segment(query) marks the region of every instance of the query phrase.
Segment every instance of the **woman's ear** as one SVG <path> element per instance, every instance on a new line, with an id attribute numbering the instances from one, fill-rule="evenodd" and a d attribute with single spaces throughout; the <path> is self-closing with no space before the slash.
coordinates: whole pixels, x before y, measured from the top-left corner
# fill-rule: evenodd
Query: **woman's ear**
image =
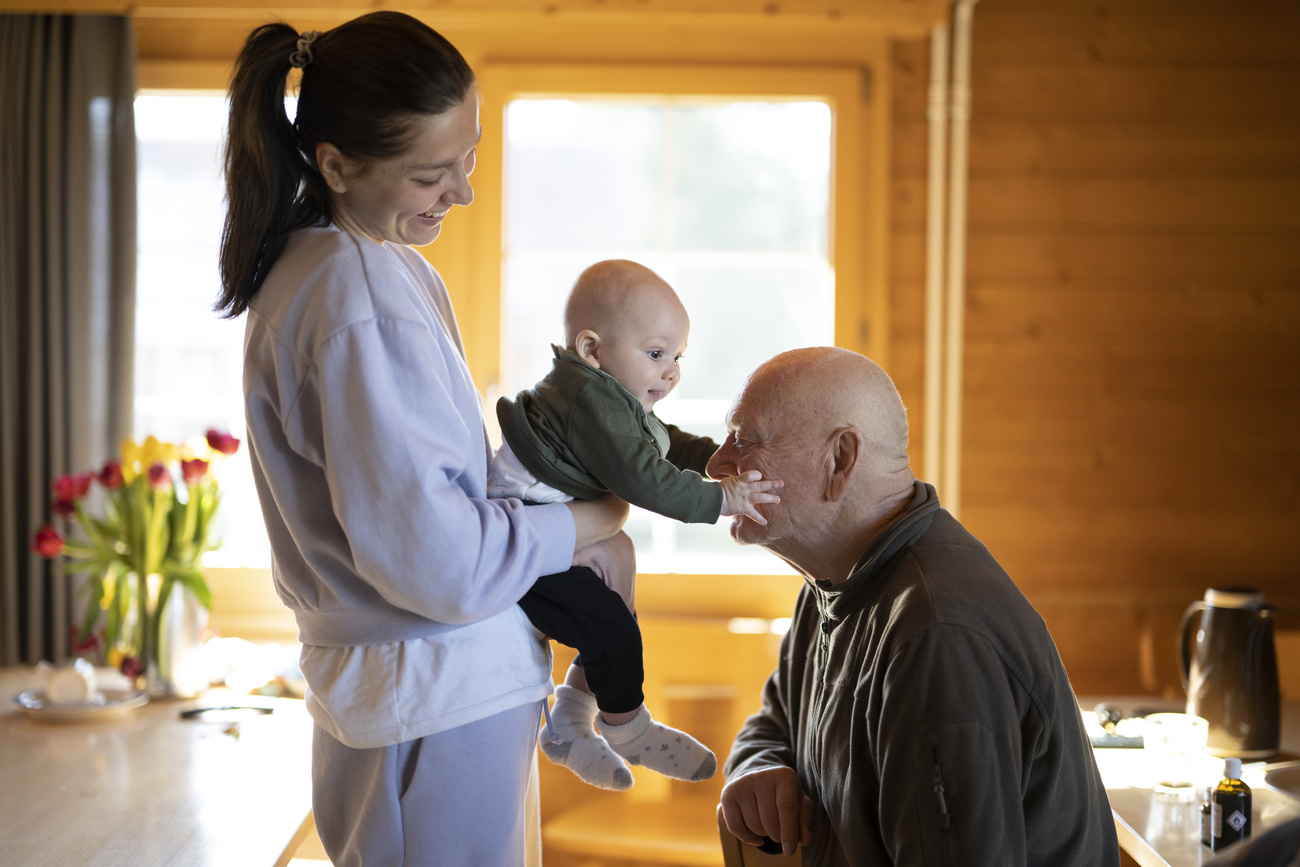
<path id="1" fill-rule="evenodd" d="M 838 501 L 843 497 L 861 455 L 865 442 L 861 432 L 857 427 L 849 426 L 835 430 L 828 441 L 826 494 L 828 501 Z"/>
<path id="2" fill-rule="evenodd" d="M 573 351 L 585 362 L 595 369 L 600 369 L 600 364 L 598 358 L 600 339 L 597 333 L 589 329 L 583 329 L 575 338 Z"/>
<path id="3" fill-rule="evenodd" d="M 347 193 L 348 179 L 353 176 L 351 162 L 333 145 L 329 143 L 319 143 L 316 148 L 316 162 L 318 170 L 329 188 L 337 194 Z"/>

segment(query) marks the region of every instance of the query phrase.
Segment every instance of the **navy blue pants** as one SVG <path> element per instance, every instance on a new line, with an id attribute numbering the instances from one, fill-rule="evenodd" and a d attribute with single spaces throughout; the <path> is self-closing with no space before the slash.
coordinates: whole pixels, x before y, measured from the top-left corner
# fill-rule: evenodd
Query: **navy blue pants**
<path id="1" fill-rule="evenodd" d="M 540 577 L 519 604 L 533 625 L 549 637 L 580 652 L 575 662 L 583 667 L 587 682 L 601 710 L 608 713 L 625 713 L 636 709 L 645 701 L 642 689 L 644 677 L 641 636 L 635 616 L 629 611 L 621 596 L 606 585 L 593 570 L 586 567 L 574 567 L 565 572 Z"/>

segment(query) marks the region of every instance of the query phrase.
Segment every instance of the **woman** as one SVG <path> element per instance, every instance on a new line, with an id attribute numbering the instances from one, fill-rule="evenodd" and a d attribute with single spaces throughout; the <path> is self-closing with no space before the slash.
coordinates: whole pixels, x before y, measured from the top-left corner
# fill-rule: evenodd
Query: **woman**
<path id="1" fill-rule="evenodd" d="M 515 604 L 538 576 L 570 568 L 575 550 L 614 535 L 627 515 L 619 501 L 538 506 L 485 498 L 489 443 L 444 283 L 412 247 L 433 242 L 452 207 L 473 200 L 469 181 L 480 131 L 473 73 L 453 46 L 415 18 L 380 11 L 318 35 L 272 23 L 252 32 L 235 64 L 225 165 L 228 208 L 221 253 L 221 310 L 230 317 L 247 312 L 244 382 L 250 456 L 272 547 L 276 590 L 296 615 L 313 720 L 313 810 L 322 841 L 334 864 L 513 864 L 538 859 L 535 738 L 551 672 L 548 647 Z M 282 96 L 291 66 L 303 69 L 295 123 L 286 118 Z"/>

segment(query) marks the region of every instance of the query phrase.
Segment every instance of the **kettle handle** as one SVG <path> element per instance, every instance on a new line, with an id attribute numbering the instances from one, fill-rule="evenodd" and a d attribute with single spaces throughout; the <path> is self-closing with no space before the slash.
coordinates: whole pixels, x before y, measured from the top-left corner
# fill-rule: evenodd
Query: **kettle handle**
<path id="1" fill-rule="evenodd" d="M 1180 631 L 1181 636 L 1180 641 L 1181 665 L 1180 670 L 1183 688 L 1186 692 L 1189 682 L 1190 661 L 1189 642 L 1192 627 L 1195 621 L 1193 615 L 1204 610 L 1207 606 L 1203 600 L 1198 600 L 1191 603 L 1187 608 L 1183 616 Z"/>

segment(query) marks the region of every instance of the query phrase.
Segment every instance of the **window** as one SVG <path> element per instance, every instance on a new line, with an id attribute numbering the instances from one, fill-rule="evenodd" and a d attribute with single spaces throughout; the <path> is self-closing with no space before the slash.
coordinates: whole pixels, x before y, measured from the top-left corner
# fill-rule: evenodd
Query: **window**
<path id="1" fill-rule="evenodd" d="M 148 435 L 178 443 L 214 427 L 244 439 L 241 363 L 244 320 L 222 320 L 212 309 L 219 293 L 218 251 L 224 212 L 220 158 L 228 105 L 222 93 L 141 93 L 135 103 L 138 156 L 138 262 L 133 436 L 138 440 Z M 269 548 L 253 484 L 247 449 L 214 467 L 222 486 L 223 506 L 217 515 L 214 536 L 225 540 L 222 548 L 205 556 L 205 566 L 269 567 Z"/>
<path id="2" fill-rule="evenodd" d="M 523 99 L 505 107 L 504 262 L 502 312 L 502 389 L 507 395 L 534 383 L 550 368 L 550 343 L 563 344 L 561 312 L 569 287 L 584 267 L 603 258 L 629 258 L 651 267 L 676 288 L 690 314 L 692 327 L 680 386 L 656 408 L 660 417 L 691 432 L 723 439 L 723 415 L 748 371 L 783 349 L 834 342 L 834 277 L 830 261 L 829 228 L 832 113 L 826 102 L 802 100 L 662 99 Z M 761 549 L 737 547 L 727 535 L 728 518 L 714 525 L 684 524 L 637 509 L 625 527 L 636 543 L 640 571 L 703 573 L 789 571 Z"/>
<path id="3" fill-rule="evenodd" d="M 639 258 L 674 284 L 691 314 L 692 332 L 678 395 L 660 404 L 660 415 L 698 433 L 721 435 L 720 422 L 745 373 L 777 351 L 804 343 L 832 342 L 888 363 L 888 152 L 882 146 L 889 121 L 888 101 L 875 98 L 860 67 L 824 67 L 497 63 L 478 68 L 484 131 L 475 179 L 476 205 L 449 224 L 427 254 L 445 276 L 456 304 L 472 372 L 490 400 L 533 383 L 545 368 L 549 343 L 560 338 L 561 301 L 581 268 L 603 257 Z M 628 527 L 637 544 L 640 572 L 679 571 L 645 586 L 690 587 L 690 605 L 664 597 L 665 611 L 736 610 L 732 590 L 704 603 L 699 594 L 736 586 L 730 580 L 694 584 L 695 575 L 755 574 L 787 570 L 774 557 L 729 543 L 723 527 L 682 526 L 640 515 Z M 770 333 L 754 322 L 758 308 L 782 312 L 783 291 L 795 284 L 810 294 Z M 750 205 L 738 218 L 717 210 L 731 198 Z M 791 161 L 784 141 L 813 149 L 803 162 Z M 799 128 L 771 132 L 771 122 L 783 116 Z M 760 335 L 749 345 L 737 332 Z"/>

